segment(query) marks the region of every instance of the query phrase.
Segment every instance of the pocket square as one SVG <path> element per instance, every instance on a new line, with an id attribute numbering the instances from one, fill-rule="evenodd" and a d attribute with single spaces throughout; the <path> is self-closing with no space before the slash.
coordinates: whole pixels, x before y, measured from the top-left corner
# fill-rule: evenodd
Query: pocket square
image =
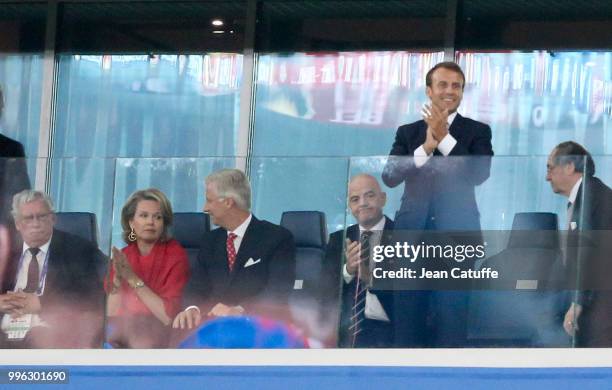
<path id="1" fill-rule="evenodd" d="M 253 260 L 253 258 L 249 258 L 247 262 L 245 263 L 244 268 L 246 268 L 256 264 L 260 262 L 261 262 L 261 258 L 257 259 L 258 260 Z"/>

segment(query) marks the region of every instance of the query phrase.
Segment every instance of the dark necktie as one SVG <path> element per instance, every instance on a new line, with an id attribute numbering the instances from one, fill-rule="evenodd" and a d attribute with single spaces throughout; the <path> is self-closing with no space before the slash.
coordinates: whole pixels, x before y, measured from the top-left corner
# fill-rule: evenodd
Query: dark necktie
<path id="1" fill-rule="evenodd" d="M 367 283 L 362 279 L 369 280 L 368 275 L 363 275 L 362 272 L 369 272 L 370 239 L 372 232 L 368 231 L 364 231 L 361 235 L 360 239 L 361 247 L 360 256 L 362 261 L 358 269 L 355 286 L 353 305 L 351 315 L 351 324 L 349 328 L 351 336 L 351 346 L 355 348 L 358 335 L 362 330 L 362 323 L 365 318 L 365 309 L 367 290 Z"/>
<path id="2" fill-rule="evenodd" d="M 228 267 L 230 272 L 232 272 L 233 271 L 236 258 L 236 253 L 234 243 L 234 241 L 237 237 L 237 235 L 233 233 L 230 233 L 227 238 L 226 244 L 226 248 L 228 261 Z"/>
<path id="3" fill-rule="evenodd" d="M 28 270 L 27 279 L 27 283 L 24 292 L 29 293 L 36 292 L 39 286 L 39 266 L 37 258 L 37 254 L 40 252 L 40 248 L 29 248 L 31 255 L 31 259 Z"/>

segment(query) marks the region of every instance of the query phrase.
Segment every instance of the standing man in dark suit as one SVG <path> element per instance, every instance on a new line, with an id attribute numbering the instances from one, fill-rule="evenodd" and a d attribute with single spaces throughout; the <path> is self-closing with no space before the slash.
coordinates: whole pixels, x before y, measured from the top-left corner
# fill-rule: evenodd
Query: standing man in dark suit
<path id="1" fill-rule="evenodd" d="M 385 216 L 382 210 L 386 202 L 386 194 L 382 191 L 376 178 L 367 174 L 353 176 L 348 187 L 348 206 L 358 223 L 350 226 L 346 230 L 346 236 L 343 230 L 331 234 L 325 257 L 326 281 L 322 290 L 322 302 L 328 308 L 323 312 L 336 314 L 340 306 L 340 324 L 338 346 L 343 347 L 393 347 L 394 335 L 388 301 L 389 297 L 382 292 L 378 294 L 372 290 L 371 268 L 374 264 L 371 260 L 371 251 L 374 246 L 389 244 L 394 222 Z M 342 300 L 338 306 L 338 296 Z"/>
<path id="2" fill-rule="evenodd" d="M 395 187 L 403 182 L 404 188 L 401 205 L 395 216 L 395 231 L 474 231 L 470 245 L 480 242 L 480 217 L 475 196 L 475 186 L 480 185 L 489 177 L 492 154 L 491 129 L 486 124 L 461 116 L 457 111 L 463 96 L 465 77 L 460 67 L 455 62 L 442 62 L 430 69 L 426 76 L 426 92 L 431 102 L 423 107 L 423 120 L 399 127 L 382 176 L 384 183 L 390 187 Z M 420 321 L 426 316 L 432 330 L 428 332 L 431 336 L 429 341 L 418 340 L 400 344 L 407 346 L 421 346 L 425 343 L 433 346 L 454 347 L 465 346 L 467 331 L 467 293 L 439 291 L 428 294 L 422 292 L 405 293 L 403 297 L 396 297 L 396 301 L 412 302 L 423 299 L 429 300 L 430 311 L 413 313 L 409 310 L 400 310 L 406 318 L 400 319 L 400 323 L 408 324 Z M 467 261 L 457 265 L 464 269 L 471 268 L 474 264 Z M 420 308 L 428 305 L 424 303 L 416 306 Z"/>
<path id="3" fill-rule="evenodd" d="M 12 211 L 17 230 L 23 242 L 21 251 L 3 267 L 2 283 L 0 298 L 1 327 L 2 331 L 0 345 L 5 348 L 89 348 L 101 346 L 104 318 L 104 292 L 96 270 L 99 262 L 104 261 L 104 256 L 93 243 L 73 235 L 54 229 L 55 217 L 52 202 L 46 194 L 38 191 L 24 190 L 14 196 Z"/>
<path id="4" fill-rule="evenodd" d="M 30 185 L 25 162 L 25 155 L 23 146 L 18 142 L 0 134 L 0 223 L 13 224 L 10 220 L 10 208 L 13 195 L 25 189 L 30 188 Z M 0 118 L 2 117 L 4 106 L 4 98 L 2 90 L 0 86 Z"/>
<path id="5" fill-rule="evenodd" d="M 548 159 L 546 180 L 550 182 L 553 192 L 568 197 L 568 231 L 567 242 L 564 250 L 570 283 L 577 283 L 579 291 L 572 296 L 572 301 L 564 319 L 563 327 L 570 336 L 576 336 L 577 346 L 586 347 L 612 347 L 612 290 L 609 276 L 612 264 L 609 260 L 612 249 L 610 233 L 612 232 L 612 190 L 598 178 L 594 177 L 595 166 L 591 156 L 585 148 L 575 142 L 569 141 L 555 146 Z"/>
<path id="6" fill-rule="evenodd" d="M 244 173 L 236 169 L 225 169 L 214 173 L 206 178 L 206 201 L 204 208 L 218 228 L 205 235 L 199 254 L 197 268 L 192 270 L 192 276 L 185 292 L 186 301 L 194 304 L 175 316 L 173 327 L 182 329 L 197 326 L 203 318 L 245 315 L 258 315 L 280 319 L 286 319 L 288 298 L 295 281 L 295 245 L 291 233 L 284 228 L 266 221 L 259 220 L 250 212 L 251 198 L 250 184 Z"/>
<path id="7" fill-rule="evenodd" d="M 480 230 L 479 214 L 475 198 L 474 187 L 482 183 L 489 177 L 492 152 L 491 131 L 489 125 L 461 116 L 457 111 L 462 99 L 465 80 L 464 74 L 459 66 L 452 62 L 444 62 L 436 65 L 426 74 L 426 92 L 432 103 L 423 108 L 423 120 L 399 127 L 382 177 L 385 184 L 392 188 L 404 182 L 404 192 L 401 205 L 395 219 L 396 228 L 416 230 Z"/>

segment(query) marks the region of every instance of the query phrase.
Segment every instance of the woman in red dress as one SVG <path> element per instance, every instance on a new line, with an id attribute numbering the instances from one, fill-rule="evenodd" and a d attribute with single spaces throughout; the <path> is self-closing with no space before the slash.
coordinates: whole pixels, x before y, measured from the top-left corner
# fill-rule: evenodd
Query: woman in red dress
<path id="1" fill-rule="evenodd" d="M 113 347 L 134 348 L 161 348 L 168 347 L 171 321 L 180 309 L 183 289 L 189 278 L 189 266 L 186 252 L 178 242 L 170 237 L 169 229 L 172 224 L 173 213 L 170 203 L 165 195 L 157 189 L 147 189 L 133 193 L 122 209 L 121 218 L 124 240 L 128 245 L 121 250 L 112 247 L 112 266 L 106 283 L 108 324 L 107 329 L 107 340 Z"/>

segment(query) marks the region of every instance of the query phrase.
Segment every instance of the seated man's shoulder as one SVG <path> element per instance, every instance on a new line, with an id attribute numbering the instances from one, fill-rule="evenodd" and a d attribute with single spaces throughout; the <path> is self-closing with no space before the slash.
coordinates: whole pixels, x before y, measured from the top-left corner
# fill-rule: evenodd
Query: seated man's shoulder
<path id="1" fill-rule="evenodd" d="M 78 248 L 97 248 L 93 242 L 82 237 L 59 229 L 54 229 L 52 238 L 52 242 L 57 241 L 63 244 L 67 247 Z"/>
<path id="2" fill-rule="evenodd" d="M 0 135 L 0 144 L 3 155 L 0 157 L 24 157 L 24 153 L 22 144 L 17 141 L 10 138 L 1 134 Z"/>
<path id="3" fill-rule="evenodd" d="M 293 238 L 292 233 L 288 229 L 284 227 L 265 220 L 253 220 L 256 224 L 255 226 L 259 233 L 264 235 L 267 237 L 275 238 L 284 240 L 285 239 Z"/>
<path id="4" fill-rule="evenodd" d="M 478 128 L 489 128 L 489 125 L 483 122 L 478 121 L 468 117 L 465 117 L 461 116 L 462 120 L 463 120 L 465 125 L 469 127 Z"/>
<path id="5" fill-rule="evenodd" d="M 79 264 L 86 268 L 93 262 L 96 263 L 103 260 L 105 256 L 93 242 L 79 236 L 63 231 L 55 229 L 51 241 L 50 254 L 53 256 L 59 254 L 62 259 L 72 264 Z M 70 259 L 79 259 L 79 261 L 73 261 Z"/>

